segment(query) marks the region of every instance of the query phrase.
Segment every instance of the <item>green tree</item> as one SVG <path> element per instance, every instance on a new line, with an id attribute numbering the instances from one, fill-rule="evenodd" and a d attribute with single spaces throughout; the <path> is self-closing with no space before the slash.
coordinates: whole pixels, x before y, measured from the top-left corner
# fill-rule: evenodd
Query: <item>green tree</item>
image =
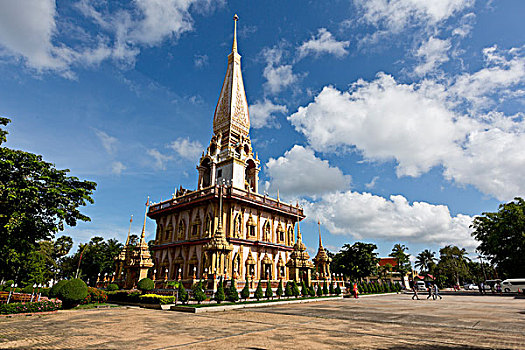
<path id="1" fill-rule="evenodd" d="M 307 296 L 309 293 L 308 288 L 304 280 L 301 283 L 301 295 L 303 296 Z"/>
<path id="2" fill-rule="evenodd" d="M 435 256 L 435 252 L 433 252 L 427 249 L 425 249 L 425 250 L 419 253 L 416 258 L 415 265 L 416 268 L 419 268 L 422 273 L 431 273 L 435 267 L 435 260 L 436 262 Z"/>
<path id="3" fill-rule="evenodd" d="M 137 286 L 137 287 L 143 294 L 154 289 L 154 281 L 149 278 L 144 278 L 140 280 L 139 279 Z"/>
<path id="4" fill-rule="evenodd" d="M 222 277 L 221 277 L 217 284 L 217 290 L 215 294 L 214 299 L 216 302 L 220 304 L 221 302 L 225 300 L 225 296 L 224 287 L 222 281 Z"/>
<path id="5" fill-rule="evenodd" d="M 89 217 L 81 213 L 78 208 L 89 203 L 93 203 L 92 195 L 96 187 L 96 183 L 88 181 L 82 181 L 75 177 L 67 176 L 68 170 L 57 170 L 53 164 L 43 161 L 42 156 L 5 147 L 0 147 L 0 235 L 2 242 L 0 246 L 0 275 L 4 278 L 15 278 L 19 281 L 28 281 L 28 270 L 23 268 L 24 263 L 28 260 L 32 251 L 36 250 L 36 241 L 53 239 L 55 234 L 63 230 L 65 225 L 74 226 L 80 221 L 90 221 Z M 7 131 L 0 127 L 0 145 L 6 141 Z M 0 117 L 0 125 L 5 126 L 11 121 L 7 118 Z"/>
<path id="6" fill-rule="evenodd" d="M 319 283 L 317 287 L 317 291 L 316 293 L 318 297 L 321 297 L 323 295 L 323 291 L 320 284 Z"/>
<path id="7" fill-rule="evenodd" d="M 297 297 L 296 298 L 300 295 L 300 291 L 298 286 L 296 282 L 294 280 L 292 283 L 292 292 L 293 296 Z"/>
<path id="8" fill-rule="evenodd" d="M 258 285 L 254 294 L 254 296 L 257 300 L 258 301 L 263 298 L 264 294 L 263 293 L 261 281 L 259 279 Z"/>
<path id="9" fill-rule="evenodd" d="M 314 297 L 315 297 L 316 293 L 315 289 L 313 285 L 310 285 L 309 289 L 308 287 L 308 295 Z"/>
<path id="10" fill-rule="evenodd" d="M 200 282 L 195 283 L 192 290 L 193 297 L 198 303 L 199 305 L 202 301 L 206 300 L 206 295 L 202 287 L 202 281 L 198 281 Z"/>
<path id="11" fill-rule="evenodd" d="M 329 294 L 333 295 L 335 290 L 334 289 L 334 284 L 332 281 L 329 286 Z"/>
<path id="12" fill-rule="evenodd" d="M 102 275 L 114 273 L 114 261 L 122 249 L 122 244 L 115 239 L 110 239 L 106 241 L 101 237 L 95 236 L 86 244 L 80 244 L 76 253 L 69 259 L 65 259 L 62 265 L 61 278 L 75 277 L 78 266 L 80 266 L 80 276 L 89 282 L 90 285 L 94 285 L 98 278 L 98 274 Z M 82 259 L 80 260 L 81 255 Z"/>
<path id="13" fill-rule="evenodd" d="M 501 277 L 516 277 L 525 275 L 525 202 L 522 198 L 516 197 L 513 201 L 500 205 L 498 212 L 486 212 L 479 216 L 475 217 L 471 226 L 474 230 L 471 235 L 480 242 L 477 249 L 482 255 L 486 256 L 499 272 Z"/>
<path id="14" fill-rule="evenodd" d="M 328 290 L 327 283 L 325 282 L 323 282 L 323 294 L 326 295 L 328 294 Z"/>
<path id="15" fill-rule="evenodd" d="M 376 274 L 376 268 L 378 260 L 376 251 L 377 245 L 365 243 L 357 242 L 352 245 L 346 244 L 342 247 L 341 251 L 335 255 L 331 264 L 331 269 L 336 273 L 342 273 L 351 279 L 359 279 Z"/>
<path id="16" fill-rule="evenodd" d="M 460 248 L 456 246 L 449 245 L 440 249 L 440 259 L 436 267 L 438 282 L 441 286 L 445 285 L 460 284 L 460 279 L 468 278 L 468 263 L 469 259 L 467 257 L 468 254 L 464 248 Z"/>
<path id="17" fill-rule="evenodd" d="M 267 285 L 265 292 L 265 297 L 268 299 L 273 298 L 273 290 L 272 292 L 271 284 L 270 280 L 268 280 Z"/>
<path id="18" fill-rule="evenodd" d="M 397 243 L 399 244 L 395 244 L 389 256 L 395 258 L 397 262 L 397 265 L 393 267 L 395 271 L 399 272 L 403 278 L 411 269 L 411 265 L 409 259 L 409 255 L 405 252 L 409 250 L 405 245 Z"/>
<path id="19" fill-rule="evenodd" d="M 293 296 L 292 285 L 292 284 L 289 280 L 286 284 L 284 295 L 288 297 L 289 297 Z"/>
<path id="20" fill-rule="evenodd" d="M 231 282 L 231 283 L 226 296 L 227 300 L 231 302 L 237 302 L 239 299 L 239 294 L 236 288 L 235 283 L 235 281 L 232 277 Z"/>
<path id="21" fill-rule="evenodd" d="M 277 290 L 276 291 L 276 296 L 280 299 L 284 292 L 283 289 L 282 279 L 280 279 Z"/>
<path id="22" fill-rule="evenodd" d="M 338 283 L 335 289 L 335 293 L 336 295 L 340 295 L 341 293 L 341 289 Z"/>
<path id="23" fill-rule="evenodd" d="M 249 284 L 247 280 L 245 284 L 245 285 L 241 292 L 241 298 L 245 300 L 247 300 L 250 296 Z"/>
<path id="24" fill-rule="evenodd" d="M 179 283 L 178 290 L 178 299 L 181 303 L 186 304 L 184 303 L 188 302 L 189 298 L 188 292 L 186 290 L 183 285 L 183 283 Z"/>

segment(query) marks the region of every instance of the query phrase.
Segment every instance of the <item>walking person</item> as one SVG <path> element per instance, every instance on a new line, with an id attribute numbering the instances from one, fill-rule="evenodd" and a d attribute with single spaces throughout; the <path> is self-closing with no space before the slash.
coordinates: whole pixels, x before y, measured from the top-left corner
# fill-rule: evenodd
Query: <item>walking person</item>
<path id="1" fill-rule="evenodd" d="M 428 284 L 427 291 L 428 289 L 428 293 L 427 300 L 432 297 L 433 297 L 433 289 L 431 284 Z"/>
<path id="2" fill-rule="evenodd" d="M 413 294 L 412 299 L 413 301 L 415 297 L 416 299 L 419 300 L 420 300 L 418 296 L 418 294 L 417 285 L 414 283 L 412 283 L 412 290 L 414 294 Z"/>
<path id="3" fill-rule="evenodd" d="M 359 292 L 358 290 L 358 286 L 357 283 L 354 283 L 353 286 L 353 290 L 354 298 L 356 298 L 357 300 Z"/>
<path id="4" fill-rule="evenodd" d="M 437 283 L 434 283 L 433 287 L 434 291 L 433 292 L 433 296 L 434 300 L 436 300 L 438 296 L 441 300 L 442 298 L 442 297 L 439 293 L 439 289 L 437 285 Z"/>

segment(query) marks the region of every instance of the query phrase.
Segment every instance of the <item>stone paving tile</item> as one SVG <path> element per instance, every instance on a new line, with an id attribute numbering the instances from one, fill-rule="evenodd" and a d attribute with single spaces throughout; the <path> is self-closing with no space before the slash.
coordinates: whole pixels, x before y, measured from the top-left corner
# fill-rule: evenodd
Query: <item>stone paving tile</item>
<path id="1" fill-rule="evenodd" d="M 521 299 L 474 296 L 448 296 L 436 301 L 429 300 L 413 301 L 406 295 L 387 296 L 314 303 L 277 306 L 221 312 L 209 314 L 190 314 L 156 310 L 123 307 L 110 309 L 63 311 L 50 315 L 26 317 L 0 318 L 0 348 L 77 349 L 171 349 L 175 348 L 208 349 L 331 349 L 339 348 L 378 349 L 459 349 L 478 348 L 525 349 L 525 300 Z"/>

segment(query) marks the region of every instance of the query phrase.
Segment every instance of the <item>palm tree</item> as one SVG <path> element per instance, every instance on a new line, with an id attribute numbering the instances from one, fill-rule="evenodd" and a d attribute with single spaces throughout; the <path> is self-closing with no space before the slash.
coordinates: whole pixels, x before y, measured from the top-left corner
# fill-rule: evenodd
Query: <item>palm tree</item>
<path id="1" fill-rule="evenodd" d="M 435 252 L 431 252 L 430 250 L 426 249 L 425 250 L 419 253 L 416 258 L 415 265 L 415 266 L 419 268 L 422 273 L 423 271 L 428 273 L 430 271 L 430 267 L 435 264 Z"/>

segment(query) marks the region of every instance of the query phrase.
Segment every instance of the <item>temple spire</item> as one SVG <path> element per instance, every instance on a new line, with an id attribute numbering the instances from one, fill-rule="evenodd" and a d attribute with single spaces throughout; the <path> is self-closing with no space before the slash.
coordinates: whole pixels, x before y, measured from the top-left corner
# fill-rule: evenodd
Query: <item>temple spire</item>
<path id="1" fill-rule="evenodd" d="M 237 22 L 239 18 L 238 17 L 236 13 L 233 18 L 234 22 L 234 32 L 233 39 L 232 52 L 237 53 Z"/>
<path id="2" fill-rule="evenodd" d="M 149 200 L 149 195 L 146 204 L 146 208 L 145 213 L 143 226 L 141 234 L 141 244 L 143 240 L 145 243 L 145 231 L 147 215 L 149 206 L 150 205 Z"/>
<path id="3" fill-rule="evenodd" d="M 131 225 L 133 217 L 133 214 L 132 216 L 131 214 L 129 227 L 128 234 L 126 242 L 126 247 L 129 244 L 130 238 Z"/>
<path id="4" fill-rule="evenodd" d="M 321 231 L 320 221 L 318 219 L 319 233 L 319 247 L 320 249 L 323 248 L 322 242 Z"/>

